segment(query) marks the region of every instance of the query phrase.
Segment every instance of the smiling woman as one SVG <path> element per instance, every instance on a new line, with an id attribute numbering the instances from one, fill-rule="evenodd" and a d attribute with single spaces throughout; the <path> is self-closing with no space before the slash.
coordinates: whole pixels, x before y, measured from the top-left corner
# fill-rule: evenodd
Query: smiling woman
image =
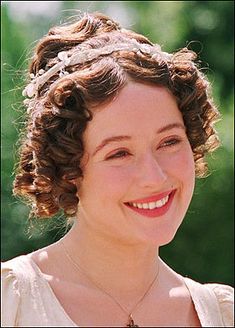
<path id="1" fill-rule="evenodd" d="M 182 276 L 171 269 L 159 257 L 159 247 L 168 244 L 174 237 L 183 220 L 193 195 L 195 178 L 205 175 L 207 169 L 205 155 L 216 148 L 219 142 L 213 125 L 219 115 L 209 95 L 209 84 L 194 62 L 196 54 L 185 48 L 173 54 L 164 53 L 159 46 L 151 43 L 146 37 L 122 28 L 109 17 L 97 13 L 87 14 L 71 24 L 52 28 L 38 44 L 30 68 L 30 82 L 23 92 L 28 115 L 27 125 L 19 154 L 20 159 L 14 185 L 14 193 L 28 199 L 32 205 L 32 214 L 40 218 L 49 218 L 62 210 L 69 217 L 75 217 L 73 228 L 60 241 L 29 254 L 20 256 L 2 264 L 3 293 L 2 326 L 102 326 L 148 326 L 161 327 L 232 326 L 232 287 L 221 284 L 202 284 Z"/>
<path id="2" fill-rule="evenodd" d="M 79 216 L 81 222 L 89 220 L 89 224 L 107 236 L 120 239 L 123 235 L 123 242 L 128 243 L 142 242 L 159 246 L 168 243 L 173 237 L 185 214 L 192 196 L 195 177 L 195 168 L 192 149 L 187 137 L 182 116 L 179 110 L 175 99 L 167 89 L 161 86 L 129 81 L 120 92 L 117 98 L 105 105 L 99 105 L 94 114 L 93 120 L 89 124 L 84 134 L 84 147 L 89 158 L 84 166 L 82 183 L 77 182 L 78 196 L 80 201 Z M 156 219 L 149 224 L 148 218 Z"/>

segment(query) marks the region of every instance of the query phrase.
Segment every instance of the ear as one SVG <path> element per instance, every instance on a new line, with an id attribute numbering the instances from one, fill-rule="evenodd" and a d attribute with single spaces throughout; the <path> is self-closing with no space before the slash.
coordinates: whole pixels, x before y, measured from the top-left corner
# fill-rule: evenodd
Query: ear
<path id="1" fill-rule="evenodd" d="M 79 179 L 73 179 L 68 181 L 70 182 L 76 186 L 77 186 L 77 182 L 79 182 L 77 180 Z"/>
<path id="2" fill-rule="evenodd" d="M 80 200 L 81 185 L 82 181 L 82 177 L 77 177 L 79 178 L 69 180 L 76 188 L 77 189 L 76 194 L 76 195 Z"/>

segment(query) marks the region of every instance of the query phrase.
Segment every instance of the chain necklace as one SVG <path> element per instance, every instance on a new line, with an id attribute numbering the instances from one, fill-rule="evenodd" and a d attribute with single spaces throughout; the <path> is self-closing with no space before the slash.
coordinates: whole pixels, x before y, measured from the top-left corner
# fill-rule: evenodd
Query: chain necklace
<path id="1" fill-rule="evenodd" d="M 137 308 L 141 303 L 145 297 L 149 292 L 157 279 L 159 274 L 159 267 L 158 265 L 158 270 L 156 275 L 151 283 L 143 295 L 137 302 L 130 312 L 123 307 L 114 297 L 105 290 L 88 275 L 72 258 L 68 252 L 62 240 L 61 239 L 61 244 L 65 253 L 67 257 L 70 261 L 77 269 L 77 270 L 83 274 L 89 279 L 91 283 L 108 296 L 126 313 L 128 317 L 128 321 L 126 325 L 126 327 L 139 327 L 134 321 L 132 314 L 134 310 L 138 309 Z"/>

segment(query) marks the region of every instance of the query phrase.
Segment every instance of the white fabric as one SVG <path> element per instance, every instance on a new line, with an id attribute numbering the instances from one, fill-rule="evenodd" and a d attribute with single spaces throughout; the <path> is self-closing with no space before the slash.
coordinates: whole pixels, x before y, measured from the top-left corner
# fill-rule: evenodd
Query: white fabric
<path id="1" fill-rule="evenodd" d="M 49 284 L 43 276 L 39 268 L 27 255 L 23 255 L 2 263 L 2 327 L 78 327 L 69 317 L 58 300 Z M 234 327 L 233 320 L 233 288 L 227 285 L 217 284 L 205 284 L 203 285 L 188 278 L 184 278 L 187 287 L 191 295 L 196 310 L 202 327 Z"/>
<path id="2" fill-rule="evenodd" d="M 152 45 L 140 43 L 134 39 L 127 39 L 125 43 L 124 42 L 118 43 L 112 43 L 97 49 L 90 48 L 86 49 L 82 46 L 76 47 L 71 55 L 69 50 L 68 52 L 64 51 L 60 52 L 57 56 L 60 61 L 52 67 L 47 71 L 44 71 L 42 68 L 35 77 L 34 74 L 30 74 L 31 78 L 32 78 L 31 83 L 27 85 L 23 91 L 23 96 L 27 96 L 30 98 L 36 95 L 37 90 L 43 85 L 55 74 L 60 71 L 60 77 L 61 77 L 69 73 L 65 71 L 66 67 L 84 63 L 93 59 L 97 58 L 102 55 L 108 55 L 116 51 L 132 51 L 136 52 L 140 51 L 151 56 L 154 59 L 159 60 L 163 59 L 167 61 L 172 57 L 172 55 L 162 51 L 159 45 Z"/>

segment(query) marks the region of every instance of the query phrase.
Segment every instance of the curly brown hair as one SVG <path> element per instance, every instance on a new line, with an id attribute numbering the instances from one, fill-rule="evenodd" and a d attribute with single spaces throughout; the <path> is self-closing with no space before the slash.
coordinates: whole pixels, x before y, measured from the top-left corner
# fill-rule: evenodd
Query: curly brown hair
<path id="1" fill-rule="evenodd" d="M 50 217 L 56 214 L 61 210 L 68 216 L 72 216 L 76 213 L 79 200 L 77 196 L 77 188 L 72 181 L 82 176 L 81 160 L 84 154 L 83 135 L 88 122 L 92 119 L 92 111 L 98 105 L 105 101 L 110 101 L 127 82 L 127 80 L 132 80 L 164 86 L 170 90 L 177 100 L 178 106 L 182 114 L 188 138 L 194 155 L 196 177 L 206 176 L 207 168 L 205 155 L 219 146 L 219 141 L 213 125 L 218 118 L 219 114 L 212 101 L 209 91 L 210 86 L 206 78 L 195 64 L 196 54 L 186 47 L 172 54 L 170 61 L 163 57 L 156 60 L 147 54 L 130 51 L 115 51 L 108 55 L 101 55 L 89 61 L 67 67 L 67 76 L 60 77 L 57 73 L 48 80 L 38 91 L 33 107 L 28 115 L 26 131 L 22 140 L 19 154 L 20 158 L 14 182 L 14 194 L 22 196 L 30 200 L 33 215 L 39 217 Z M 60 51 L 73 52 L 75 47 L 79 45 L 90 48 L 101 48 L 116 41 L 127 42 L 134 39 L 143 44 L 153 45 L 146 37 L 129 30 L 123 29 L 112 19 L 100 13 L 86 14 L 76 22 L 50 29 L 47 35 L 41 39 L 36 47 L 34 56 L 30 66 L 30 73 L 35 75 L 41 70 L 47 71 L 58 62 L 57 56 Z"/>

